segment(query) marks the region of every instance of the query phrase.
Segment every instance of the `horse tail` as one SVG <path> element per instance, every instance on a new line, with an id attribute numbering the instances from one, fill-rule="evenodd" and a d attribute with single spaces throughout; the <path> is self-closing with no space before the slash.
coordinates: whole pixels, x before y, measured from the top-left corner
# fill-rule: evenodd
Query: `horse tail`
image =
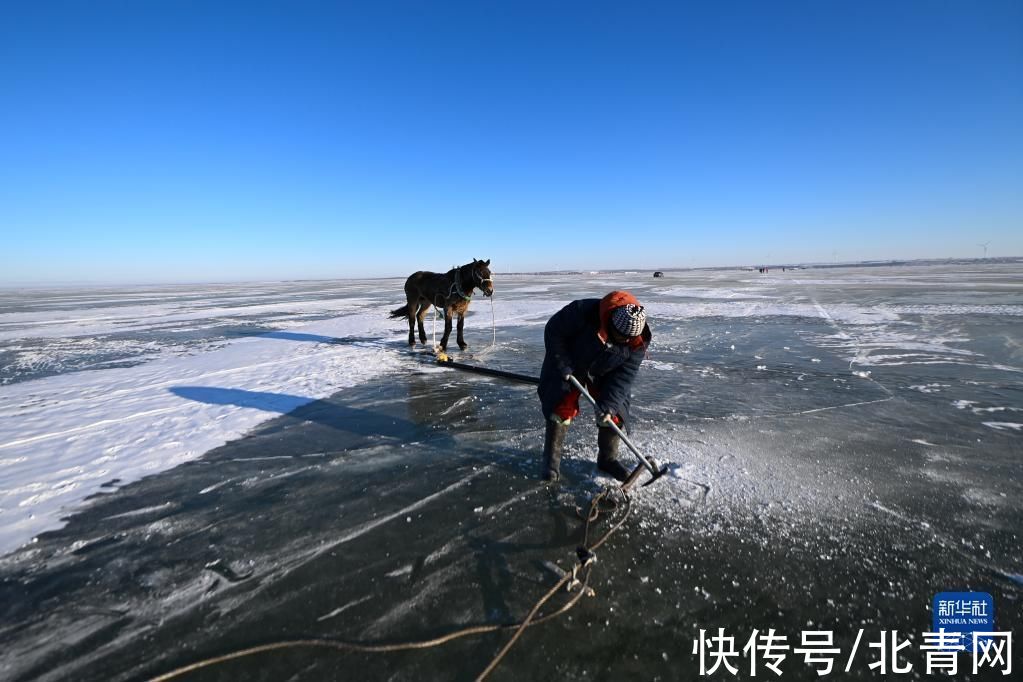
<path id="1" fill-rule="evenodd" d="M 409 318 L 409 305 L 407 304 L 392 311 L 389 315 L 390 318 Z"/>

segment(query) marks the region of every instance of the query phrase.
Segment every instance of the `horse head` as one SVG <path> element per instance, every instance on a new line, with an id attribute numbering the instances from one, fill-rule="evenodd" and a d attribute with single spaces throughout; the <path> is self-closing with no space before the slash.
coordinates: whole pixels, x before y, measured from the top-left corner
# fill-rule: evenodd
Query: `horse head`
<path id="1" fill-rule="evenodd" d="M 471 270 L 470 280 L 473 287 L 478 288 L 486 296 L 492 296 L 494 289 L 491 271 L 489 270 L 490 259 L 484 261 L 475 259 L 469 266 Z"/>

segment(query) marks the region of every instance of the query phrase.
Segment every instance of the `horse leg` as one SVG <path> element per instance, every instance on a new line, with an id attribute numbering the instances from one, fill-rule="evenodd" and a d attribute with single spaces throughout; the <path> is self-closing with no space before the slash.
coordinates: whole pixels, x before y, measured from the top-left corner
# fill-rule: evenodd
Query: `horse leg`
<path id="1" fill-rule="evenodd" d="M 431 305 L 429 302 L 422 301 L 418 304 L 419 308 L 416 317 L 417 318 L 420 341 L 425 345 L 427 341 L 427 338 L 424 325 L 424 319 Z"/>
<path id="2" fill-rule="evenodd" d="M 444 332 L 440 344 L 441 350 L 446 351 L 448 341 L 452 328 L 452 314 L 450 310 L 446 308 L 445 313 L 445 323 Z"/>
<path id="3" fill-rule="evenodd" d="M 464 340 L 463 336 L 464 320 L 464 313 L 458 316 L 456 341 L 458 345 L 461 350 L 465 350 L 467 348 L 467 344 Z"/>

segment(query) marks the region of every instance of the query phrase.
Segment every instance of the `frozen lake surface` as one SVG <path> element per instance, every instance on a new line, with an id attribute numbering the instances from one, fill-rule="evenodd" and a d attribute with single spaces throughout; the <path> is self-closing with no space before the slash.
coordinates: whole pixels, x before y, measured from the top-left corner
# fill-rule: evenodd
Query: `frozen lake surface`
<path id="1" fill-rule="evenodd" d="M 404 323 L 386 315 L 404 302 L 401 279 L 148 288 L 0 291 L 0 678 L 15 680 L 140 680 L 210 656 L 281 639 L 324 638 L 377 642 L 428 639 L 468 625 L 516 621 L 557 580 L 549 564 L 571 567 L 582 528 L 574 509 L 608 481 L 594 477 L 595 429 L 583 418 L 570 430 L 564 484 L 552 491 L 537 480 L 543 428 L 533 387 L 437 367 L 421 347 L 409 353 Z M 670 467 L 671 475 L 635 494 L 631 518 L 598 555 L 590 596 L 564 616 L 527 630 L 492 679 L 693 679 L 700 670 L 692 645 L 701 629 L 734 635 L 739 650 L 753 631 L 774 628 L 796 647 L 803 630 L 830 630 L 846 656 L 860 629 L 872 642 L 889 629 L 920 640 L 931 627 L 930 601 L 938 591 L 991 592 L 999 629 L 1019 631 L 1023 570 L 1023 274 L 1022 266 L 978 264 L 756 272 L 729 271 L 496 276 L 492 326 L 490 301 L 477 296 L 465 325 L 469 350 L 453 359 L 529 375 L 539 374 L 546 318 L 570 300 L 627 287 L 648 307 L 654 341 L 635 388 L 635 442 Z M 369 655 L 308 648 L 269 653 L 222 664 L 189 679 L 473 679 L 509 637 L 488 634 L 417 652 Z M 818 679 L 812 668 L 793 654 L 782 664 L 785 679 Z M 845 677 L 874 679 L 866 643 Z M 921 652 L 908 658 L 922 672 Z"/>

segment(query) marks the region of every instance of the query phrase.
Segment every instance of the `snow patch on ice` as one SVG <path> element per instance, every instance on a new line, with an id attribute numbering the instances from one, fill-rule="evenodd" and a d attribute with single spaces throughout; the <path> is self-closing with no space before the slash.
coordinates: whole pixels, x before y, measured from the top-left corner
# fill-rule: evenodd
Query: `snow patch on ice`
<path id="1" fill-rule="evenodd" d="M 366 596 L 348 603 L 325 614 L 317 618 L 318 622 L 324 621 L 339 615 L 345 611 L 366 601 L 373 598 L 373 595 L 366 595 Z"/>
<path id="2" fill-rule="evenodd" d="M 398 368 L 408 358 L 401 352 L 387 352 L 385 339 L 394 337 L 394 324 L 375 310 L 317 322 L 300 328 L 309 339 L 355 336 L 381 339 L 375 344 L 332 344 L 269 336 L 238 338 L 220 348 L 194 356 L 164 357 L 139 366 L 53 376 L 6 386 L 0 404 L 0 455 L 4 455 L 3 477 L 0 481 L 0 507 L 5 510 L 0 528 L 0 553 L 10 551 L 42 531 L 61 527 L 61 519 L 111 477 L 127 483 L 190 460 L 247 432 L 274 412 L 289 410 Z M 100 451 L 108 457 L 100 470 L 88 466 Z"/>
<path id="3" fill-rule="evenodd" d="M 708 299 L 774 299 L 778 297 L 755 292 L 764 291 L 760 288 L 748 287 L 736 289 L 726 288 L 686 287 L 678 287 L 658 291 L 658 295 L 677 297 Z"/>
<path id="4" fill-rule="evenodd" d="M 974 407 L 970 409 L 973 413 L 978 415 L 987 413 L 1004 412 L 1014 412 L 1023 411 L 1023 408 L 1007 406 L 995 406 L 993 407 Z"/>
<path id="5" fill-rule="evenodd" d="M 986 421 L 982 423 L 983 425 L 1000 431 L 1006 431 L 1023 432 L 1023 423 L 1005 422 Z"/>
<path id="6" fill-rule="evenodd" d="M 321 298 L 314 300 L 277 302 L 251 305 L 195 306 L 187 308 L 180 303 L 152 304 L 140 306 L 107 307 L 92 309 L 75 309 L 64 312 L 58 311 L 17 312 L 0 314 L 0 341 L 15 339 L 93 336 L 142 330 L 151 330 L 181 323 L 208 320 L 221 321 L 225 318 L 250 317 L 279 312 L 292 319 L 301 314 L 339 314 L 377 303 L 373 298 L 349 298 L 341 299 Z"/>
<path id="7" fill-rule="evenodd" d="M 814 304 L 756 300 L 750 302 L 734 301 L 679 303 L 652 301 L 646 308 L 659 319 L 677 319 L 681 320 L 703 317 L 717 317 L 734 318 L 779 316 L 790 317 L 817 318 L 822 317 L 820 308 Z M 900 317 L 890 310 L 873 306 L 864 306 L 849 304 L 834 304 L 827 308 L 828 318 L 834 322 L 861 325 L 898 321 Z"/>
<path id="8" fill-rule="evenodd" d="M 1023 306 L 1017 305 L 960 305 L 894 305 L 889 308 L 900 315 L 926 315 L 930 316 L 941 315 L 949 316 L 954 315 L 983 315 L 1006 316 L 1023 316 Z"/>
<path id="9" fill-rule="evenodd" d="M 513 285 L 502 291 L 502 295 L 513 294 L 536 293 L 546 293 L 550 291 L 551 287 L 542 285 L 522 286 Z"/>
<path id="10" fill-rule="evenodd" d="M 132 510 L 118 514 L 112 515 L 104 518 L 111 519 L 127 518 L 131 517 L 140 516 L 169 509 L 176 506 L 174 503 L 169 502 L 148 507 Z"/>
<path id="11" fill-rule="evenodd" d="M 411 574 L 413 570 L 413 566 L 410 564 L 408 564 L 392 571 L 386 573 L 385 576 L 388 577 L 393 578 Z"/>
<path id="12" fill-rule="evenodd" d="M 844 353 L 846 360 L 862 366 L 882 366 L 916 364 L 944 364 L 948 363 L 978 365 L 982 364 L 982 356 L 972 351 L 952 345 L 970 342 L 969 338 L 961 336 L 929 336 L 911 329 L 903 330 L 888 324 L 876 325 L 863 325 L 848 333 L 841 331 L 835 334 L 807 333 L 808 339 L 817 345 Z"/>
<path id="13" fill-rule="evenodd" d="M 951 384 L 930 383 L 928 384 L 912 385 L 908 387 L 909 389 L 928 394 L 940 392 L 942 388 L 950 388 Z"/>

